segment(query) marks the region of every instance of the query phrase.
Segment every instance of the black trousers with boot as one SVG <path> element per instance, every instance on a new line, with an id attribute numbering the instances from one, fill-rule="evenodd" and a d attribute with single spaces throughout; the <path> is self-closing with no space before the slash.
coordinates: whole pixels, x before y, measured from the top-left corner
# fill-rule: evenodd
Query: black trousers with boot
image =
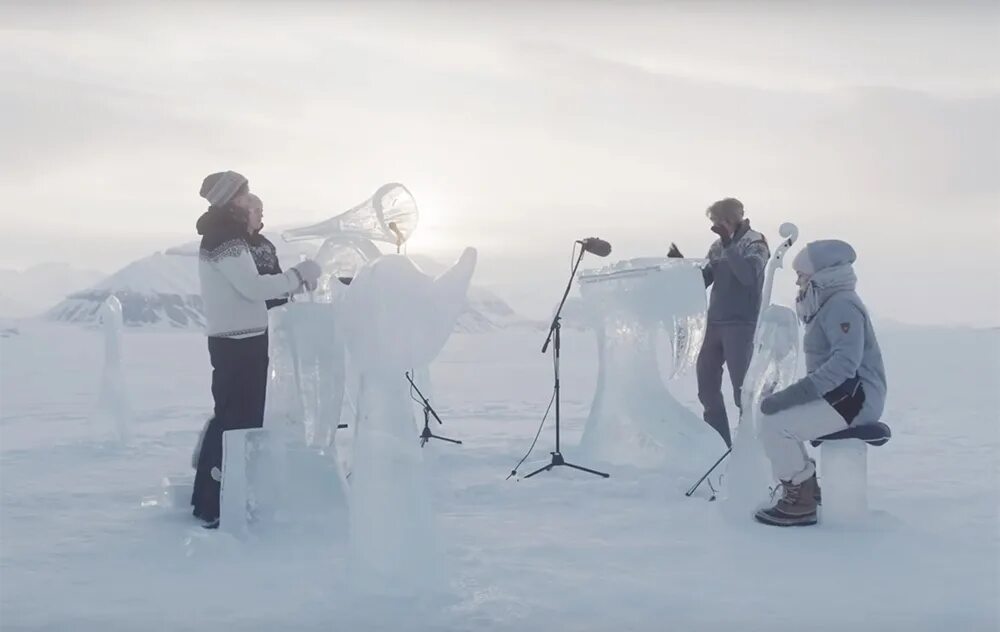
<path id="1" fill-rule="evenodd" d="M 266 393 L 268 362 L 268 334 L 239 339 L 208 337 L 208 346 L 212 368 L 212 392 L 214 400 L 214 414 L 205 433 L 197 466 L 192 499 L 194 516 L 206 521 L 214 521 L 220 514 L 220 483 L 211 476 L 212 467 L 222 468 L 222 432 L 229 430 L 262 427 Z"/>

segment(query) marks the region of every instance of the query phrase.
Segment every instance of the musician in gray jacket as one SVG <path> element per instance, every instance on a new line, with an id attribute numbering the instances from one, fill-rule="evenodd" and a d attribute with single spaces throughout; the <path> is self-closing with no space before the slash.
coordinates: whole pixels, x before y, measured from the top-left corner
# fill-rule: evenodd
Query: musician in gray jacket
<path id="1" fill-rule="evenodd" d="M 819 493 L 814 464 L 808 457 L 802 442 L 847 429 L 849 425 L 876 422 L 882 414 L 887 390 L 885 371 L 879 346 L 867 309 L 855 290 L 857 281 L 853 267 L 856 255 L 850 244 L 837 240 L 810 242 L 795 258 L 792 265 L 798 276 L 799 293 L 796 306 L 799 317 L 805 326 L 803 345 L 805 351 L 807 375 L 784 390 L 764 397 L 759 407 L 763 414 L 758 423 L 758 433 L 764 450 L 771 462 L 775 479 L 781 482 L 782 495 L 774 506 L 756 512 L 757 521 L 776 526 L 795 526 L 815 524 Z"/>
<path id="2" fill-rule="evenodd" d="M 727 445 L 731 446 L 731 434 L 722 389 L 723 365 L 727 366 L 736 405 L 741 406 L 741 387 L 751 359 L 754 333 L 760 307 L 765 267 L 770 255 L 766 240 L 761 233 L 751 230 L 749 220 L 745 219 L 743 204 L 734 197 L 714 202 L 705 213 L 712 223 L 711 230 L 720 237 L 708 249 L 708 264 L 703 271 L 706 286 L 712 286 L 707 317 L 707 329 L 697 362 L 698 396 L 704 408 L 704 420 L 717 431 Z M 681 256 L 675 246 L 667 256 Z"/>

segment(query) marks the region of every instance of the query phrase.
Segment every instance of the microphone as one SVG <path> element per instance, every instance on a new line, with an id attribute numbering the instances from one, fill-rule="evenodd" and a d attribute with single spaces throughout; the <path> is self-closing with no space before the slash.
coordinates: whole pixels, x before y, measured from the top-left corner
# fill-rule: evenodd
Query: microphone
<path id="1" fill-rule="evenodd" d="M 605 257 L 609 255 L 611 251 L 611 245 L 606 241 L 595 237 L 591 237 L 582 240 L 578 240 L 577 243 L 581 244 L 584 251 L 595 255 L 599 257 Z"/>

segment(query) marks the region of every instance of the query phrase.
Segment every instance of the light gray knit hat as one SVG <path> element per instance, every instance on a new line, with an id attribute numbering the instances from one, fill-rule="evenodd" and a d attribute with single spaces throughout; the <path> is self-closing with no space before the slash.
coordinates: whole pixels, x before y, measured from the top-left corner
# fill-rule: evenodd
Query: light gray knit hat
<path id="1" fill-rule="evenodd" d="M 199 194 L 213 206 L 223 206 L 231 200 L 244 185 L 248 184 L 248 180 L 242 175 L 233 171 L 225 171 L 211 174 L 204 179 Z"/>

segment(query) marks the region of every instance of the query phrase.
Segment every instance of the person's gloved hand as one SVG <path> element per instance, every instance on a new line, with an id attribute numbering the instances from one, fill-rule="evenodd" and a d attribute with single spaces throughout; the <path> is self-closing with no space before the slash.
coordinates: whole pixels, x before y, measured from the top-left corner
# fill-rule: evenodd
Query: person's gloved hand
<path id="1" fill-rule="evenodd" d="M 760 406 L 761 412 L 766 415 L 772 414 L 819 399 L 820 395 L 811 379 L 807 377 L 800 380 L 785 389 L 767 396 L 762 399 Z"/>
<path id="2" fill-rule="evenodd" d="M 683 256 L 675 244 L 671 242 L 670 248 L 667 254 L 667 258 L 683 258 Z"/>
<path id="3" fill-rule="evenodd" d="M 321 267 L 313 260 L 307 259 L 292 267 L 297 273 L 303 284 L 307 290 L 314 290 L 317 286 L 318 280 L 322 272 Z"/>
<path id="4" fill-rule="evenodd" d="M 732 240 L 732 236 L 723 226 L 712 224 L 711 231 L 719 235 L 723 247 L 728 247 Z"/>

